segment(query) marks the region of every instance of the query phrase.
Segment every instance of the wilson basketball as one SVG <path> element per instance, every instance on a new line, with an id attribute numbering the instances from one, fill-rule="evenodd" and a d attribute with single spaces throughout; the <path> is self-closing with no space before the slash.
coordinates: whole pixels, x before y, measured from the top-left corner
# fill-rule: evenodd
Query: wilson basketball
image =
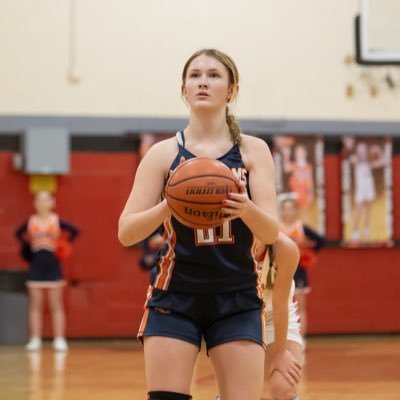
<path id="1" fill-rule="evenodd" d="M 206 158 L 193 158 L 183 163 L 177 167 L 171 175 L 167 183 L 165 191 L 165 197 L 172 214 L 178 221 L 187 226 L 193 228 L 205 228 L 214 227 L 222 224 L 222 220 L 225 215 L 221 212 L 222 202 L 230 192 L 238 193 L 239 191 L 237 180 L 232 171 L 224 164 L 218 160 Z"/>

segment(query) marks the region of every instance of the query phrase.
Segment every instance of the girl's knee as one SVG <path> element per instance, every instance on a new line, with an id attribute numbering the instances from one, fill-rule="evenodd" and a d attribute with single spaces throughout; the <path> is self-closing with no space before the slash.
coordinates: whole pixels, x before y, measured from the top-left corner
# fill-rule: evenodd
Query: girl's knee
<path id="1" fill-rule="evenodd" d="M 283 376 L 279 371 L 275 371 L 270 378 L 269 383 L 272 399 L 277 400 L 290 400 L 294 399 L 297 395 L 297 385 L 291 385 Z"/>

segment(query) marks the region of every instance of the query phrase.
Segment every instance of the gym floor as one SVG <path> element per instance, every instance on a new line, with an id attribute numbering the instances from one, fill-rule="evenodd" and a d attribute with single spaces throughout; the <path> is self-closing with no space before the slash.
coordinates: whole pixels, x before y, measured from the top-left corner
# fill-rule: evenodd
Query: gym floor
<path id="1" fill-rule="evenodd" d="M 23 347 L 11 346 L 0 347 L 0 398 L 10 400 L 110 400 L 138 400 L 146 398 L 146 388 L 142 348 L 133 340 L 121 341 L 71 341 L 68 354 L 53 353 L 50 343 L 46 343 L 41 353 L 26 353 Z M 394 335 L 384 336 L 360 336 L 312 337 L 307 342 L 306 360 L 301 387 L 301 400 L 400 400 L 400 336 Z M 214 400 L 217 391 L 211 366 L 204 352 L 201 351 L 193 382 L 192 393 L 194 400 Z M 269 399 L 266 388 L 263 394 L 263 400 Z"/>

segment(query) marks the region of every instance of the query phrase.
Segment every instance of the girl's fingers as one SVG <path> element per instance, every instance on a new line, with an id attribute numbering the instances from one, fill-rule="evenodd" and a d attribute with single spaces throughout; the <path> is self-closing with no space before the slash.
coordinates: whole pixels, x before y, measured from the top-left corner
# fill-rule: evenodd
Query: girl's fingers
<path id="1" fill-rule="evenodd" d="M 242 181 L 238 181 L 239 193 L 244 194 L 242 193 L 246 193 L 247 189 L 246 191 L 246 186 L 244 182 Z"/>
<path id="2" fill-rule="evenodd" d="M 289 373 L 285 373 L 284 375 L 287 381 L 293 386 L 297 385 L 296 384 L 295 380 L 293 379 Z"/>
<path id="3" fill-rule="evenodd" d="M 232 209 L 227 209 L 223 208 L 219 211 L 224 214 L 225 214 L 230 217 L 234 216 L 236 217 L 240 215 L 240 211 Z"/>
<path id="4" fill-rule="evenodd" d="M 231 193 L 228 195 L 228 199 L 231 200 L 233 200 L 239 202 L 244 202 L 246 201 L 246 197 L 241 193 Z"/>
<path id="5" fill-rule="evenodd" d="M 297 370 L 301 370 L 302 368 L 301 364 L 297 361 L 294 361 L 294 365 L 299 369 Z"/>
<path id="6" fill-rule="evenodd" d="M 293 370 L 289 372 L 289 373 L 294 380 L 298 383 L 300 380 L 300 376 L 297 371 Z"/>
<path id="7" fill-rule="evenodd" d="M 242 207 L 242 203 L 234 201 L 228 200 L 224 200 L 222 203 L 223 207 L 226 208 L 230 208 L 237 209 Z"/>

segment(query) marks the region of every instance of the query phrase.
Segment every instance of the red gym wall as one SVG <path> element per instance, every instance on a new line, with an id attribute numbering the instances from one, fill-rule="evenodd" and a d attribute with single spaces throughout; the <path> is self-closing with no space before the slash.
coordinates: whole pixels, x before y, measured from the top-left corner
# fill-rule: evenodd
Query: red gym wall
<path id="1" fill-rule="evenodd" d="M 57 209 L 61 216 L 77 225 L 82 231 L 74 247 L 74 256 L 63 266 L 69 283 L 65 293 L 69 337 L 122 337 L 135 335 L 139 325 L 148 282 L 148 273 L 141 270 L 138 265 L 141 249 L 124 249 L 117 240 L 117 221 L 130 189 L 138 161 L 137 155 L 130 153 L 88 152 L 73 152 L 71 158 L 71 175 L 58 178 Z M 400 302 L 400 248 L 353 249 L 328 248 L 321 251 L 317 265 L 310 271 L 313 289 L 308 301 L 310 333 L 391 332 L 400 332 L 400 320 L 397 316 Z M 28 192 L 28 178 L 23 174 L 14 170 L 12 166 L 13 152 L 0 151 L 0 238 L 0 269 L 13 267 L 26 268 L 18 256 L 18 245 L 12 234 L 31 212 L 31 196 Z M 338 155 L 328 155 L 326 159 L 327 205 L 327 240 L 339 240 L 341 234 L 340 217 L 340 161 Z M 400 182 L 400 156 L 394 158 L 393 172 L 395 182 Z M 395 208 L 395 237 L 400 239 L 400 222 L 399 207 Z M 394 185 L 394 204 L 400 204 L 400 185 Z M 50 334 L 50 325 L 47 317 L 45 331 Z"/>

